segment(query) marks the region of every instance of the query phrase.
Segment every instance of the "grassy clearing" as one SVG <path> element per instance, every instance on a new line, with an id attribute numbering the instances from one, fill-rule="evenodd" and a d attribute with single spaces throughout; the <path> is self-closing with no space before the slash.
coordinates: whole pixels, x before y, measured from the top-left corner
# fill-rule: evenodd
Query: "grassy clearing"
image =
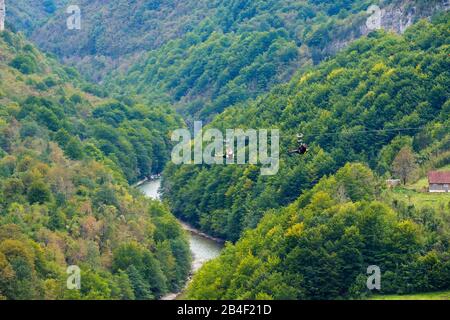
<path id="1" fill-rule="evenodd" d="M 406 295 L 378 295 L 371 298 L 371 300 L 450 300 L 450 291 L 445 291 L 441 292 L 425 293 Z"/>
<path id="2" fill-rule="evenodd" d="M 429 207 L 438 208 L 449 208 L 450 202 L 450 193 L 438 193 L 418 192 L 408 188 L 399 187 L 394 189 L 390 193 L 391 197 L 395 200 L 405 202 L 418 208 Z"/>
<path id="3" fill-rule="evenodd" d="M 391 198 L 391 200 L 395 200 L 406 203 L 410 205 L 413 205 L 418 208 L 429 207 L 438 208 L 436 209 L 444 208 L 448 208 L 450 212 L 450 193 L 428 193 L 428 177 L 421 177 L 417 182 L 405 186 L 401 186 L 397 187 L 392 190 L 388 191 L 386 196 Z M 442 171 L 450 170 L 450 164 L 435 170 Z"/>

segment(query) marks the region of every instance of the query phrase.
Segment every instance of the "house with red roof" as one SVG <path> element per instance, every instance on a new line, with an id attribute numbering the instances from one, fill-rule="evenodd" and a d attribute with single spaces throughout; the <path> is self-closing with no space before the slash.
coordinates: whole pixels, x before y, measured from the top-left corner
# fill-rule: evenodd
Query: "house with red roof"
<path id="1" fill-rule="evenodd" d="M 450 187 L 450 171 L 432 171 L 428 173 L 429 191 L 433 193 L 438 192 L 450 192 L 449 185 Z"/>

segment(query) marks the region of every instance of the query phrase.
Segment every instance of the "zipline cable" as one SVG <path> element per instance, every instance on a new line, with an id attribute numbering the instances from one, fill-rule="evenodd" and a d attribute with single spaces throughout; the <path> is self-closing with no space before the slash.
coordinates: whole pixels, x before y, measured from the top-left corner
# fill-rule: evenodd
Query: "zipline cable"
<path id="1" fill-rule="evenodd" d="M 328 132 L 315 134 L 311 134 L 303 133 L 304 137 L 329 136 L 337 136 L 346 134 L 346 133 L 350 134 L 354 134 L 375 133 L 390 132 L 411 131 L 420 131 L 424 129 L 426 129 L 426 127 L 421 127 L 400 128 L 384 129 L 380 129 L 368 130 L 349 132 Z M 439 128 L 450 128 L 450 125 L 444 125 L 446 126 L 442 126 Z"/>

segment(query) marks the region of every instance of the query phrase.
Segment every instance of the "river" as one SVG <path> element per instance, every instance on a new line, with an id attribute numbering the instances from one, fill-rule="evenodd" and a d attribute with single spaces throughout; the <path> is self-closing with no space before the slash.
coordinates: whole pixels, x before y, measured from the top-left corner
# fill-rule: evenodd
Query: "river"
<path id="1" fill-rule="evenodd" d="M 192 274 L 199 270 L 204 263 L 217 257 L 223 248 L 223 243 L 218 239 L 209 236 L 190 226 L 184 222 L 180 221 L 180 223 L 187 232 L 189 237 L 190 248 L 193 256 L 192 269 Z M 159 191 L 161 184 L 161 179 L 146 182 L 137 187 L 148 197 L 154 199 L 159 199 L 160 197 Z M 166 295 L 162 300 L 175 300 L 182 292 Z"/>

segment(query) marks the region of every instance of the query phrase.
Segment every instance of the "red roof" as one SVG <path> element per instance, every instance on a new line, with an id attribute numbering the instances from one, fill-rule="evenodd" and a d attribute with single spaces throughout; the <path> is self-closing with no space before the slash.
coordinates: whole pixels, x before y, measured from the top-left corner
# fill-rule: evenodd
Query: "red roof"
<path id="1" fill-rule="evenodd" d="M 450 171 L 432 171 L 428 173 L 428 179 L 430 184 L 450 184 Z"/>

